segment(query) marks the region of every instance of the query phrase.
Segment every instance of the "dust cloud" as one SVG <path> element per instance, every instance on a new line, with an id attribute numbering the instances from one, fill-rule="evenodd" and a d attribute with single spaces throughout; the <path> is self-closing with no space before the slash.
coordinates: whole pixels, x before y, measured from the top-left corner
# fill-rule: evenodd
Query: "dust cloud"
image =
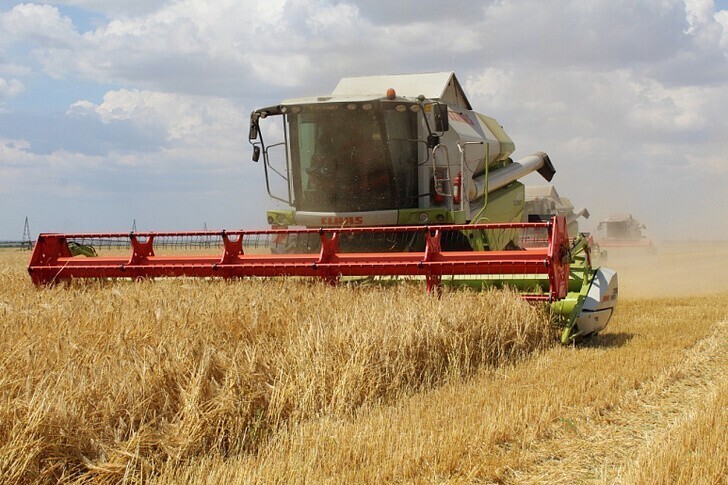
<path id="1" fill-rule="evenodd" d="M 652 254 L 645 251 L 609 249 L 607 258 L 596 261 L 596 265 L 610 268 L 618 271 L 620 298 L 633 299 L 656 297 L 679 297 L 721 293 L 728 293 L 728 242 L 708 243 L 694 243 L 666 243 L 658 244 L 656 253 Z"/>

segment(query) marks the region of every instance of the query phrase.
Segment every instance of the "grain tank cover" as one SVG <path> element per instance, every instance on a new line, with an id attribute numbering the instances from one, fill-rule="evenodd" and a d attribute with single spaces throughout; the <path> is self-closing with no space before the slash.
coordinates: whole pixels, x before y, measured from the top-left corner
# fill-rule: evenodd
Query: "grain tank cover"
<path id="1" fill-rule="evenodd" d="M 366 94 L 377 94 L 381 96 L 390 88 L 394 88 L 398 96 L 415 98 L 420 95 L 424 95 L 428 99 L 440 101 L 449 105 L 471 110 L 473 110 L 458 80 L 453 72 L 442 72 L 438 73 L 410 74 L 355 77 L 342 78 L 332 94 L 334 97 L 345 96 L 360 96 Z"/>

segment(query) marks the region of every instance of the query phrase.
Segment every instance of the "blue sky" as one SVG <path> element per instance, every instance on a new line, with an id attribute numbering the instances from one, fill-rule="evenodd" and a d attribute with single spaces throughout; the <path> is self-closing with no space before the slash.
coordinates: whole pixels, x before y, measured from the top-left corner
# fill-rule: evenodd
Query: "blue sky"
<path id="1" fill-rule="evenodd" d="M 288 97 L 329 93 L 342 76 L 454 70 L 476 109 L 499 120 L 517 144 L 516 157 L 546 150 L 558 170 L 554 182 L 561 193 L 592 212 L 587 229 L 613 212 L 632 212 L 656 238 L 728 238 L 728 0 L 577 1 L 573 0 L 451 1 L 446 7 L 440 1 L 222 0 L 213 3 L 199 0 L 78 0 L 26 3 L 0 0 L 0 239 L 20 239 L 26 215 L 34 234 L 41 231 L 128 230 L 134 218 L 140 230 L 264 227 L 266 208 L 277 207 L 266 198 L 261 166 L 252 163 L 244 131 L 250 111 Z"/>

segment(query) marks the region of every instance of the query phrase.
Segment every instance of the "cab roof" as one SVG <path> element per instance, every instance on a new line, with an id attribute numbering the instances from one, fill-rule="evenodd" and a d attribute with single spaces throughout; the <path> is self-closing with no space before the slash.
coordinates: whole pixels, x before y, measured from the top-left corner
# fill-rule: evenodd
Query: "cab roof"
<path id="1" fill-rule="evenodd" d="M 414 98 L 421 95 L 428 99 L 441 101 L 449 105 L 458 106 L 465 109 L 473 110 L 458 80 L 453 72 L 439 72 L 433 73 L 386 75 L 342 78 L 331 95 L 338 96 L 372 94 L 384 95 L 389 88 L 393 88 L 399 96 Z"/>
<path id="2" fill-rule="evenodd" d="M 453 72 L 439 72 L 437 73 L 409 74 L 350 77 L 341 79 L 331 95 L 303 97 L 283 101 L 280 105 L 288 105 L 318 103 L 351 102 L 362 102 L 386 99 L 386 93 L 389 88 L 393 88 L 398 97 L 415 98 L 421 94 L 428 99 L 438 101 L 465 109 L 473 110 L 458 80 Z"/>

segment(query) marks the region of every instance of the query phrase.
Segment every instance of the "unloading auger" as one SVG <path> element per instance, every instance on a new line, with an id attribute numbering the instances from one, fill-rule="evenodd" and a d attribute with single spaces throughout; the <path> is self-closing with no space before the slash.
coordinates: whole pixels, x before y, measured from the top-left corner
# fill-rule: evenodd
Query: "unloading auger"
<path id="1" fill-rule="evenodd" d="M 267 211 L 270 229 L 224 231 L 39 234 L 28 271 L 38 286 L 77 278 L 240 277 L 316 277 L 332 283 L 407 278 L 424 279 L 429 292 L 438 293 L 443 286 L 480 288 L 508 286 L 518 289 L 527 300 L 546 303 L 563 329 L 564 344 L 604 329 L 616 305 L 618 293 L 617 275 L 613 270 L 592 267 L 588 238 L 582 235 L 570 236 L 565 218 L 558 215 L 547 222 L 524 222 L 525 189 L 519 179 L 536 171 L 549 181 L 556 172 L 548 156 L 541 152 L 513 161 L 514 144 L 496 120 L 474 112 L 453 72 L 418 75 L 384 76 L 343 79 L 331 95 L 296 99 L 252 112 L 249 133 L 255 162 L 262 157 L 268 193 L 272 198 L 288 205 L 291 209 Z M 78 246 L 98 252 L 101 256 L 84 258 L 75 256 Z M 533 247 L 522 248 L 523 233 L 531 233 L 530 241 L 542 241 Z M 282 120 L 279 130 L 262 127 L 263 120 Z M 264 143 L 263 134 L 281 133 L 281 140 Z M 177 250 L 192 247 L 210 249 L 198 254 Z"/>

